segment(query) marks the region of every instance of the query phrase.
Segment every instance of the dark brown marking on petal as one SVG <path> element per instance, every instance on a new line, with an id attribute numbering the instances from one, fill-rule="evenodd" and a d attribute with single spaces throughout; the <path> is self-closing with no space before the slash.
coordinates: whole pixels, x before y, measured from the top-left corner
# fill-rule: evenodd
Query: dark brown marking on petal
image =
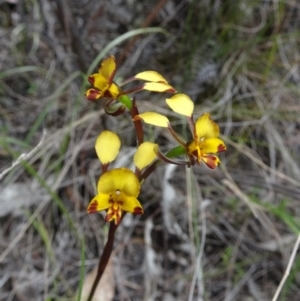
<path id="1" fill-rule="evenodd" d="M 140 207 L 135 207 L 133 213 L 134 214 L 143 214 L 144 213 L 142 208 Z"/>
<path id="2" fill-rule="evenodd" d="M 92 101 L 94 101 L 100 98 L 102 93 L 99 91 L 95 89 L 90 89 L 88 94 L 87 92 L 86 95 L 87 100 Z"/>
<path id="3" fill-rule="evenodd" d="M 108 89 L 107 87 L 104 91 L 103 89 L 103 96 L 104 98 L 108 98 L 113 99 L 114 98 L 112 94 Z"/>
<path id="4" fill-rule="evenodd" d="M 94 202 L 89 205 L 87 209 L 87 213 L 93 213 L 97 212 L 98 201 L 97 203 L 96 199 Z"/>
<path id="5" fill-rule="evenodd" d="M 203 160 L 204 163 L 211 169 L 215 169 L 218 165 L 218 158 L 216 156 L 210 155 L 212 156 L 205 156 L 206 161 Z"/>
<path id="6" fill-rule="evenodd" d="M 89 83 L 92 85 L 94 85 L 94 77 L 93 76 L 89 76 L 88 79 Z"/>
<path id="7" fill-rule="evenodd" d="M 218 153 L 226 151 L 226 147 L 225 144 L 220 144 L 218 147 L 217 153 L 218 151 Z"/>
<path id="8" fill-rule="evenodd" d="M 194 151 L 190 151 L 190 152 L 193 156 L 198 157 L 198 153 L 197 150 L 192 150 Z"/>
<path id="9" fill-rule="evenodd" d="M 177 92 L 176 89 L 172 88 L 170 88 L 166 90 L 163 92 L 170 93 L 176 93 Z"/>

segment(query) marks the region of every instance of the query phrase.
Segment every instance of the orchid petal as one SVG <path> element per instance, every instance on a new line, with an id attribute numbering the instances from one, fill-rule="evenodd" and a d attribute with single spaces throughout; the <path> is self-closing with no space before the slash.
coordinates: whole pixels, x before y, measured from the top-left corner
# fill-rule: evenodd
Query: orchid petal
<path id="1" fill-rule="evenodd" d="M 142 119 L 145 123 L 150 124 L 155 126 L 164 127 L 168 127 L 169 123 L 169 122 L 168 118 L 163 115 L 153 112 L 146 112 L 135 116 L 133 119 L 134 120 L 138 120 Z"/>
<path id="2" fill-rule="evenodd" d="M 166 101 L 169 107 L 175 112 L 179 114 L 184 115 L 189 117 L 192 116 L 194 108 L 194 104 L 193 102 L 187 95 L 183 94 L 177 94 L 168 99 L 166 99 Z"/>
<path id="3" fill-rule="evenodd" d="M 155 71 L 146 71 L 139 73 L 134 76 L 134 79 L 138 79 L 147 81 L 151 82 L 155 82 L 168 83 L 166 79 L 161 75 Z"/>
<path id="4" fill-rule="evenodd" d="M 107 81 L 109 84 L 112 83 L 113 78 L 116 72 L 116 63 L 115 58 L 112 54 L 111 56 L 103 60 L 99 69 L 99 75 L 103 76 L 105 79 L 107 84 Z M 95 87 L 97 87 L 96 85 Z"/>
<path id="5" fill-rule="evenodd" d="M 136 198 L 132 197 L 126 196 L 122 205 L 121 204 L 121 209 L 130 213 L 138 214 L 142 214 L 143 213 L 143 209 L 140 203 Z"/>
<path id="6" fill-rule="evenodd" d="M 88 206 L 87 211 L 89 213 L 93 213 L 101 211 L 106 209 L 110 206 L 109 201 L 109 195 L 102 194 L 98 194 L 92 199 Z"/>
<path id="7" fill-rule="evenodd" d="M 202 142 L 200 142 L 200 147 L 204 154 L 205 153 L 218 153 L 226 150 L 226 147 L 224 143 L 221 139 L 217 138 L 210 138 L 212 139 L 207 139 Z"/>
<path id="8" fill-rule="evenodd" d="M 201 157 L 201 159 L 209 168 L 214 169 L 220 164 L 220 161 L 218 157 L 214 155 L 205 155 Z"/>
<path id="9" fill-rule="evenodd" d="M 94 87 L 102 91 L 103 90 L 107 89 L 109 85 L 108 80 L 108 79 L 103 76 L 104 75 L 97 73 L 99 74 L 94 74 L 90 76 L 89 77 L 89 82 L 93 84 Z"/>
<path id="10" fill-rule="evenodd" d="M 118 135 L 113 132 L 109 131 L 103 131 L 98 137 L 96 141 L 95 146 L 96 152 L 99 159 L 102 164 L 106 164 L 112 162 L 117 156 L 118 155 L 121 144 L 120 137 L 119 139 Z"/>
<path id="11" fill-rule="evenodd" d="M 156 92 L 164 92 L 175 93 L 176 91 L 173 87 L 168 84 L 164 83 L 154 82 L 149 82 L 144 84 L 142 89 L 144 90 Z"/>
<path id="12" fill-rule="evenodd" d="M 93 101 L 99 99 L 101 96 L 102 98 L 102 92 L 92 88 L 88 90 L 87 90 L 85 94 L 86 98 L 90 101 Z"/>
<path id="13" fill-rule="evenodd" d="M 156 154 L 154 150 L 155 146 L 157 146 L 157 144 L 149 142 L 143 142 L 138 148 L 134 156 L 133 160 L 136 167 L 138 167 L 139 170 L 141 170 L 148 165 L 153 162 L 153 161 L 156 157 Z"/>

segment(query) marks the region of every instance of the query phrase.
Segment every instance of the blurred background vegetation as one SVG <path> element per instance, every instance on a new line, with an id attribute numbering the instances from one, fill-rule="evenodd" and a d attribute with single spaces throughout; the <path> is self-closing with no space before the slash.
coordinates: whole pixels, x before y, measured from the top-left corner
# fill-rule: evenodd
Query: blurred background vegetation
<path id="1" fill-rule="evenodd" d="M 99 0 L 0 0 L 0 175 L 0 299 L 12 301 L 53 300 L 76 300 L 76 291 L 87 279 L 86 275 L 96 266 L 106 240 L 107 228 L 101 215 L 86 215 L 86 207 L 95 192 L 95 184 L 100 174 L 100 166 L 94 150 L 95 137 L 104 129 L 115 130 L 122 139 L 122 152 L 114 166 L 130 165 L 135 148 L 135 140 L 129 116 L 113 118 L 104 114 L 101 101 L 90 104 L 84 96 L 87 85 L 88 70 L 100 52 L 102 59 L 113 53 L 118 62 L 117 81 L 145 70 L 155 70 L 163 75 L 178 91 L 189 95 L 196 103 L 195 116 L 208 111 L 219 125 L 229 150 L 221 156 L 222 165 L 214 172 L 201 165 L 188 170 L 182 167 L 161 166 L 143 185 L 140 199 L 146 211 L 142 217 L 127 216 L 118 230 L 113 259 L 103 289 L 112 293 L 104 300 L 185 300 L 238 301 L 271 300 L 283 276 L 300 228 L 300 151 L 300 46 L 300 6 L 297 0 L 239 0 L 163 0 L 157 1 Z M 184 120 L 176 123 L 175 115 L 167 109 L 164 100 L 168 95 L 146 93 L 138 95 L 140 111 L 154 110 L 168 115 L 184 137 L 188 135 Z M 300 257 L 296 255 L 290 274 L 278 300 L 300 301 Z M 166 131 L 146 127 L 148 140 L 157 140 L 164 150 L 176 145 Z M 130 37 L 131 30 L 158 26 L 167 32 L 146 33 Z"/>

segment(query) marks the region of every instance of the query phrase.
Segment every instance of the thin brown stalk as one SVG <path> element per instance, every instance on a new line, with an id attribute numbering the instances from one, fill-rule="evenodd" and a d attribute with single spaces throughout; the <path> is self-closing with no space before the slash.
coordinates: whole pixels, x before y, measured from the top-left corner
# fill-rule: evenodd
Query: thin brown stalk
<path id="1" fill-rule="evenodd" d="M 113 221 L 112 223 L 111 221 L 108 235 L 108 239 L 105 246 L 99 262 L 97 274 L 95 279 L 87 301 L 92 301 L 95 291 L 100 280 L 104 272 L 112 252 L 113 248 L 114 238 L 116 230 L 118 226 Z"/>

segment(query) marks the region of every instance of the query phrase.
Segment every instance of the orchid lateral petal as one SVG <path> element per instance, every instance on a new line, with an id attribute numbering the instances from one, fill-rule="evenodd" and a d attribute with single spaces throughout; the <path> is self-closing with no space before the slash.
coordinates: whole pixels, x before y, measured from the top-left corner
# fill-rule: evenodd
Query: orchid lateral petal
<path id="1" fill-rule="evenodd" d="M 101 211 L 107 209 L 109 206 L 109 195 L 99 194 L 93 198 L 89 204 L 87 209 L 87 213 L 93 213 Z"/>
<path id="2" fill-rule="evenodd" d="M 102 164 L 106 164 L 112 162 L 117 156 L 118 155 L 121 144 L 121 142 L 119 138 L 116 133 L 109 131 L 103 131 L 98 137 L 96 141 L 95 147 L 97 155 L 99 159 Z"/>
<path id="3" fill-rule="evenodd" d="M 169 122 L 168 118 L 163 115 L 153 112 L 146 112 L 135 116 L 133 119 L 134 120 L 140 120 L 142 119 L 145 123 L 150 124 L 156 126 L 168 128 Z"/>
<path id="4" fill-rule="evenodd" d="M 126 211 L 130 213 L 137 214 L 143 214 L 143 209 L 140 203 L 136 198 L 132 197 L 126 196 L 123 203 L 121 207 L 122 209 L 122 210 Z"/>
<path id="5" fill-rule="evenodd" d="M 143 142 L 138 148 L 134 156 L 133 160 L 136 167 L 140 170 L 152 163 L 156 157 L 156 152 L 155 154 L 154 147 L 158 145 L 157 144 L 149 142 Z"/>
<path id="6" fill-rule="evenodd" d="M 215 153 L 224 152 L 226 149 L 226 147 L 224 143 L 221 139 L 217 138 L 209 138 L 211 139 L 207 139 L 200 143 L 202 152 L 205 153 Z"/>
<path id="7" fill-rule="evenodd" d="M 168 84 L 167 80 L 161 75 L 155 71 L 145 71 L 137 74 L 132 78 L 137 79 L 148 81 L 151 82 L 159 82 Z"/>
<path id="8" fill-rule="evenodd" d="M 166 99 L 166 101 L 169 107 L 175 112 L 182 115 L 190 117 L 192 116 L 194 109 L 194 104 L 193 102 L 187 95 L 183 94 L 176 94 L 170 98 Z"/>
<path id="9" fill-rule="evenodd" d="M 176 91 L 173 87 L 168 84 L 164 83 L 154 82 L 149 82 L 144 84 L 142 89 L 145 90 L 155 92 L 164 92 L 175 93 Z"/>

